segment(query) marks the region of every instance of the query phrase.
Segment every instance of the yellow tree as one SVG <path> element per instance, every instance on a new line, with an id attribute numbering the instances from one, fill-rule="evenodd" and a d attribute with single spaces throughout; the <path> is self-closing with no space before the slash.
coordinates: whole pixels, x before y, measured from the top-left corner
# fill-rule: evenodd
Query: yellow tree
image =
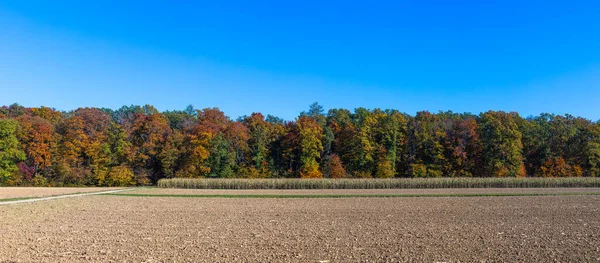
<path id="1" fill-rule="evenodd" d="M 253 113 L 252 115 L 244 119 L 244 124 L 247 128 L 248 132 L 248 146 L 251 156 L 252 164 L 259 172 L 263 176 L 267 176 L 269 172 L 268 159 L 270 152 L 269 147 L 273 139 L 271 135 L 272 125 L 264 120 L 264 116 L 260 113 Z"/>
<path id="2" fill-rule="evenodd" d="M 59 139 L 56 154 L 52 155 L 55 172 L 57 181 L 68 185 L 81 184 L 85 171 L 83 171 L 83 160 L 81 157 L 83 154 L 85 146 L 89 144 L 89 139 L 84 130 L 84 122 L 82 118 L 73 116 L 61 120 L 56 128 Z"/>
<path id="3" fill-rule="evenodd" d="M 61 117 L 61 113 L 51 108 L 45 107 L 41 106 L 43 107 L 36 108 L 32 108 L 30 109 L 31 113 L 33 116 L 37 116 L 46 120 L 47 120 L 53 124 L 57 124 Z"/>
<path id="4" fill-rule="evenodd" d="M 321 151 L 323 151 L 322 141 L 323 131 L 320 125 L 313 119 L 307 116 L 302 116 L 298 118 L 297 123 L 300 135 L 300 161 L 301 165 L 300 170 L 300 176 L 303 178 L 319 178 L 323 176 L 319 168 L 319 164 L 318 159 L 321 155 Z"/>

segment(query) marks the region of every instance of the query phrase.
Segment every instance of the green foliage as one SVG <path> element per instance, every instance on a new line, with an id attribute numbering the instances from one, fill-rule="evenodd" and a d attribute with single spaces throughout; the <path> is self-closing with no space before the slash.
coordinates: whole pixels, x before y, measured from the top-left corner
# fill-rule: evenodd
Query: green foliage
<path id="1" fill-rule="evenodd" d="M 323 128 L 326 124 L 326 116 L 324 115 L 324 111 L 323 106 L 318 103 L 319 102 L 313 102 L 309 107 L 309 111 L 307 112 L 301 112 L 300 116 L 305 116 L 309 117 L 317 122 L 318 125 Z"/>
<path id="2" fill-rule="evenodd" d="M 588 139 L 585 143 L 584 150 L 584 161 L 585 163 L 583 167 L 587 168 L 588 175 L 597 177 L 600 176 L 600 123 L 598 123 L 589 126 L 585 134 Z"/>
<path id="3" fill-rule="evenodd" d="M 15 120 L 0 119 L 0 183 L 11 177 L 14 172 L 18 170 L 17 163 L 21 161 L 24 161 L 26 157 L 24 152 L 19 148 L 19 142 L 16 135 L 18 124 Z"/>
<path id="4" fill-rule="evenodd" d="M 448 162 L 444 145 L 447 134 L 443 128 L 442 123 L 439 116 L 426 112 L 418 112 L 414 119 L 411 119 L 409 131 L 409 143 L 411 146 L 408 154 L 409 162 L 413 163 L 411 167 L 410 174 L 415 177 L 439 175 L 441 172 L 441 167 Z M 423 164 L 426 171 L 425 173 L 422 166 L 415 166 L 413 164 Z M 419 171 L 412 171 L 415 167 Z"/>
<path id="5" fill-rule="evenodd" d="M 524 169 L 522 151 L 522 134 L 518 127 L 517 122 L 520 118 L 517 113 L 494 112 L 490 111 L 481 115 L 480 124 L 480 129 L 483 147 L 483 166 L 486 173 L 493 176 L 503 177 L 508 176 L 513 177 L 525 175 L 523 169 Z"/>
<path id="6" fill-rule="evenodd" d="M 48 179 L 42 176 L 38 175 L 31 180 L 31 186 L 40 187 L 44 187 L 48 186 Z"/>
<path id="7" fill-rule="evenodd" d="M 219 134 L 211 140 L 209 148 L 210 154 L 207 160 L 207 165 L 210 169 L 210 173 L 206 176 L 211 177 L 234 177 L 235 152 L 231 150 L 231 146 L 229 142 L 225 138 L 223 134 Z"/>
<path id="8" fill-rule="evenodd" d="M 244 123 L 247 128 L 248 132 L 248 137 L 247 144 L 250 151 L 251 159 L 256 169 L 261 169 L 263 164 L 267 162 L 267 159 L 269 155 L 269 146 L 271 142 L 270 129 L 271 124 L 265 121 L 263 115 L 259 113 L 253 113 L 251 116 L 244 119 Z"/>

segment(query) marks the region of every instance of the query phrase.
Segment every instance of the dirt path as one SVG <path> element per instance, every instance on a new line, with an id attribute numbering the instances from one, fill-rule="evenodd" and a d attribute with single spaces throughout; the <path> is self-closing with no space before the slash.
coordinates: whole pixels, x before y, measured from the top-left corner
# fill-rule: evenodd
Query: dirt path
<path id="1" fill-rule="evenodd" d="M 129 189 L 124 189 L 104 191 L 93 192 L 73 194 L 60 195 L 54 196 L 35 198 L 30 198 L 17 200 L 1 201 L 0 200 L 0 205 L 7 205 L 14 204 L 27 203 L 50 200 L 68 198 L 77 197 L 102 194 L 117 193 L 127 191 L 135 190 L 135 188 L 127 188 Z"/>
<path id="2" fill-rule="evenodd" d="M 95 192 L 102 191 L 123 189 L 123 187 L 0 187 L 0 200 L 4 199 L 19 198 L 41 197 L 61 195 L 68 194 L 74 194 L 90 192 Z"/>

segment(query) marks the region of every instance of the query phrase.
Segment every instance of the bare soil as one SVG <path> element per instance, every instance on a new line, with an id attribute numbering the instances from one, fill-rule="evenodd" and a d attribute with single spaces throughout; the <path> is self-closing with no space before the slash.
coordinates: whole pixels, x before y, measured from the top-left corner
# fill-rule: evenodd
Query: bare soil
<path id="1" fill-rule="evenodd" d="M 16 198 L 35 197 L 41 197 L 58 195 L 79 193 L 83 193 L 110 190 L 119 189 L 121 188 L 113 188 L 91 187 L 80 188 L 62 187 L 54 187 L 50 188 L 46 187 L 0 187 L 0 199 Z"/>
<path id="2" fill-rule="evenodd" d="M 23 204 L 0 206 L 0 261 L 33 262 L 64 262 L 77 261 L 110 262 L 325 262 L 457 262 L 600 262 L 600 196 L 485 197 L 348 198 L 298 199 L 242 199 L 105 196 L 82 197 Z"/>

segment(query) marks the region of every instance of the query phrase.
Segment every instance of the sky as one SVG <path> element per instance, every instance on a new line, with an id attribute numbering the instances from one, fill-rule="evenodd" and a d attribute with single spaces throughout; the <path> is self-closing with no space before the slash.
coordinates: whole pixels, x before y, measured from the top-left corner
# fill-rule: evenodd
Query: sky
<path id="1" fill-rule="evenodd" d="M 316 100 L 326 108 L 393 108 L 413 115 L 420 110 L 481 113 L 490 110 L 518 111 L 524 117 L 544 112 L 575 115 L 598 121 L 600 116 L 600 1 L 507 0 L 501 1 L 437 1 L 425 0 L 403 1 L 293 1 L 160 1 L 0 0 L 0 106 L 15 103 L 30 107 L 47 106 L 62 110 L 90 107 L 119 108 L 124 105 L 153 105 L 161 111 L 183 109 L 189 104 L 197 108 L 218 107 L 232 118 L 256 112 L 275 115 L 291 121 Z"/>

